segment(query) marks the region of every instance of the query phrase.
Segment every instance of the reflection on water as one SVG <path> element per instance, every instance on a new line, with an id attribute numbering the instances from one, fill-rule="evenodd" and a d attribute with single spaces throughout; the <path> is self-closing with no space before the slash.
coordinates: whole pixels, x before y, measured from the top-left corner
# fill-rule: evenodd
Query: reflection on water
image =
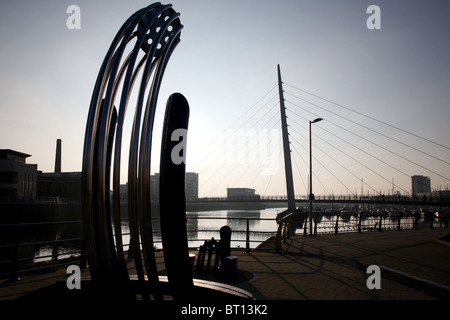
<path id="1" fill-rule="evenodd" d="M 251 247 L 252 249 L 276 232 L 277 226 L 275 219 L 277 215 L 282 209 L 271 208 L 262 210 L 219 210 L 195 212 L 186 212 L 187 219 L 186 223 L 188 235 L 188 243 L 190 247 L 199 247 L 206 240 L 210 240 L 213 236 L 216 240 L 220 238 L 219 232 L 221 227 L 227 225 L 232 229 L 232 241 L 231 245 L 235 247 L 239 246 L 244 248 L 246 239 L 247 221 L 250 233 Z M 153 218 L 152 221 L 155 248 L 162 249 L 159 219 Z M 130 240 L 128 221 L 122 221 L 123 242 L 125 246 L 126 251 Z"/>
<path id="2" fill-rule="evenodd" d="M 198 248 L 206 240 L 210 240 L 213 236 L 216 240 L 220 238 L 219 232 L 221 227 L 227 225 L 232 229 L 232 247 L 246 247 L 247 229 L 249 230 L 250 248 L 256 248 L 259 244 L 275 234 L 278 226 L 275 219 L 278 213 L 284 210 L 284 208 L 269 208 L 258 210 L 219 210 L 192 212 L 187 212 L 186 224 L 188 235 L 189 247 Z M 50 260 L 52 255 L 59 254 L 65 257 L 75 250 L 80 250 L 82 241 L 65 242 L 61 239 L 80 238 L 82 233 L 81 224 L 62 225 L 53 225 L 41 227 L 34 231 L 22 230 L 20 236 L 22 242 L 37 242 L 38 244 L 20 248 L 20 250 L 29 252 L 21 252 L 21 256 L 33 256 L 42 260 Z M 333 212 L 322 211 L 318 217 L 317 233 L 335 233 L 337 224 L 340 232 L 356 232 L 359 227 L 358 215 L 354 212 L 343 212 L 339 217 Z M 397 229 L 397 217 L 362 215 L 361 224 L 361 230 L 364 231 L 376 229 L 381 224 L 384 229 Z M 159 218 L 152 218 L 154 246 L 158 249 L 162 249 L 160 223 Z M 128 219 L 121 220 L 122 239 L 125 251 L 127 251 L 130 239 Z M 413 217 L 404 217 L 401 221 L 400 228 L 413 228 Z M 47 244 L 45 241 L 52 241 L 60 239 L 60 241 L 57 246 Z M 305 230 L 301 227 L 296 230 L 296 234 L 302 234 Z M 309 234 L 309 225 L 307 225 L 307 233 Z"/>
<path id="3" fill-rule="evenodd" d="M 275 233 L 277 229 L 277 224 L 275 220 L 277 215 L 282 209 L 271 208 L 262 210 L 223 210 L 196 212 L 191 212 L 187 213 L 187 226 L 189 246 L 194 247 L 200 246 L 204 241 L 212 238 L 219 239 L 220 237 L 219 232 L 221 227 L 226 225 L 230 227 L 232 231 L 231 246 L 235 247 L 239 246 L 244 248 L 246 239 L 247 227 L 249 231 L 250 243 L 252 249 Z"/>

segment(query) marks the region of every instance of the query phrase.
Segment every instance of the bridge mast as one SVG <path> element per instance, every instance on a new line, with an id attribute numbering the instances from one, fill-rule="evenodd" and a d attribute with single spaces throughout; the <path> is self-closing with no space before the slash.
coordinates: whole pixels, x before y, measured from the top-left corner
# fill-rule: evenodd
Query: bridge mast
<path id="1" fill-rule="evenodd" d="M 295 203 L 295 199 L 293 181 L 292 169 L 289 138 L 288 135 L 285 107 L 281 76 L 280 65 L 277 66 L 278 72 L 278 78 L 279 94 L 280 102 L 281 120 L 283 143 L 284 153 L 285 171 L 287 192 L 288 202 L 288 210 L 293 212 L 296 208 Z"/>

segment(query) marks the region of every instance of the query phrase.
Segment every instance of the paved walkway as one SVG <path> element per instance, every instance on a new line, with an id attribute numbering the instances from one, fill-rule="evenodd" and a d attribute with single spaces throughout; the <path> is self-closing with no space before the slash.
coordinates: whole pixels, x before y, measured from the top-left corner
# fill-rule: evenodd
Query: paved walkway
<path id="1" fill-rule="evenodd" d="M 423 229 L 421 230 L 411 230 L 380 232 L 351 233 L 335 235 L 321 235 L 314 237 L 294 236 L 283 245 L 284 254 L 271 254 L 273 244 L 268 241 L 250 255 L 240 254 L 238 258 L 238 267 L 250 271 L 256 275 L 252 281 L 237 285 L 249 291 L 258 299 L 307 300 L 338 300 L 399 299 L 403 300 L 418 299 L 450 299 L 450 242 L 435 241 L 450 233 L 448 229 Z M 381 276 L 381 289 L 368 290 L 366 282 L 369 276 L 366 269 L 370 265 L 380 266 Z"/>
<path id="2" fill-rule="evenodd" d="M 363 300 L 378 299 L 387 300 L 396 299 L 407 300 L 450 299 L 450 247 L 448 242 L 441 242 L 437 240 L 450 233 L 449 229 L 435 229 L 355 233 L 333 235 L 321 235 L 313 237 L 294 236 L 283 245 L 283 254 L 273 254 L 273 242 L 267 241 L 250 254 L 235 249 L 232 254 L 238 256 L 238 269 L 250 276 L 241 282 L 233 284 L 252 293 L 256 299 L 283 300 Z M 9 300 L 14 299 L 25 293 L 54 282 L 67 274 L 65 268 L 46 273 L 23 276 L 21 280 L 13 282 L 0 281 L 0 300 Z M 368 290 L 366 283 L 367 279 L 370 275 L 366 272 L 368 265 L 378 265 L 381 269 L 381 289 Z"/>

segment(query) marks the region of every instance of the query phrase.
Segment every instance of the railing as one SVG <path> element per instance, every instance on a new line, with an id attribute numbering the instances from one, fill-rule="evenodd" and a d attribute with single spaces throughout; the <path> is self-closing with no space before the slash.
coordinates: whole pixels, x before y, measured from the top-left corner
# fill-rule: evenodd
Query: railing
<path id="1" fill-rule="evenodd" d="M 277 233 L 275 238 L 274 253 L 282 253 L 282 245 L 293 233 L 298 234 L 302 234 L 305 236 L 314 236 L 318 234 L 335 234 L 353 232 L 361 233 L 362 232 L 375 231 L 396 230 L 434 228 L 448 228 L 449 211 L 446 212 L 437 217 L 428 215 L 422 215 L 418 213 L 410 214 L 397 213 L 393 215 L 386 212 L 378 213 L 369 213 L 361 212 L 357 214 L 348 214 L 337 213 L 335 214 L 313 213 L 312 217 L 313 232 L 309 233 L 309 222 L 307 214 L 300 218 L 305 220 L 296 231 L 292 230 L 292 221 L 294 218 L 294 214 L 289 214 L 279 221 Z"/>
<path id="2" fill-rule="evenodd" d="M 86 263 L 83 245 L 82 228 L 82 221 L 66 221 L 19 223 L 0 224 L 0 278 L 18 279 L 23 274 L 74 264 L 79 264 L 84 268 Z M 275 219 L 268 218 L 208 217 L 187 217 L 189 247 L 198 249 L 205 240 L 210 240 L 212 236 L 219 240 L 220 222 L 208 228 L 189 227 L 189 222 L 206 220 L 216 221 L 225 220 L 229 223 L 234 221 L 233 226 L 231 243 L 233 248 L 241 248 L 249 253 L 260 243 L 276 233 L 275 231 L 265 230 L 252 230 L 250 221 L 271 221 L 275 223 Z M 155 247 L 158 249 L 162 248 L 161 237 L 159 226 L 159 218 L 152 218 L 156 230 L 153 234 Z M 122 234 L 124 251 L 128 251 L 130 233 L 125 229 Z M 70 224 L 74 230 L 66 232 Z M 64 237 L 63 233 L 68 233 L 70 237 Z M 122 223 L 127 224 L 127 219 L 123 219 Z"/>
<path id="3" fill-rule="evenodd" d="M 18 223 L 0 224 L 0 232 L 1 236 L 0 247 L 0 278 L 18 279 L 21 274 L 77 263 L 84 267 L 87 263 L 83 259 L 82 250 L 82 243 L 83 241 L 81 227 L 82 221 L 77 220 L 75 221 L 62 221 L 40 222 Z M 70 230 L 72 231 L 67 233 L 70 237 L 60 238 L 60 231 Z"/>
<path id="4" fill-rule="evenodd" d="M 293 216 L 292 212 L 281 219 L 278 223 L 278 228 L 275 240 L 275 245 L 274 252 L 277 253 L 281 253 L 282 249 L 282 243 L 285 243 L 287 239 L 288 239 L 290 234 L 289 229 L 290 223 Z"/>
<path id="5" fill-rule="evenodd" d="M 0 278 L 16 279 L 23 274 L 73 264 L 80 264 L 83 269 L 86 265 L 85 256 L 83 250 L 82 221 L 64 221 L 0 224 L 0 232 L 2 236 L 0 244 Z M 291 213 L 276 223 L 274 218 L 218 217 L 187 217 L 189 247 L 198 248 L 205 240 L 209 240 L 213 237 L 220 239 L 219 231 L 221 226 L 220 222 L 214 223 L 208 228 L 193 228 L 188 225 L 193 221 L 197 223 L 203 220 L 217 221 L 224 220 L 229 224 L 233 224 L 232 231 L 232 248 L 243 248 L 248 253 L 270 237 L 275 236 L 274 252 L 282 252 L 282 244 L 293 234 L 302 234 L 310 236 L 307 228 L 309 221 L 300 225 L 296 222 L 297 230 L 293 229 L 291 224 L 293 217 Z M 369 215 L 361 213 L 348 216 L 337 214 L 313 216 L 314 230 L 313 235 L 318 234 L 374 231 L 448 227 L 448 211 L 445 214 L 431 219 L 417 215 L 399 215 L 395 217 L 389 217 L 386 213 Z M 259 230 L 251 227 L 252 221 L 273 221 L 274 228 L 269 230 Z M 160 232 L 157 227 L 154 235 L 156 247 L 161 246 Z M 123 232 L 123 238 L 129 237 L 129 233 Z M 128 242 L 124 240 L 124 247 L 128 247 Z M 158 225 L 156 217 L 153 222 Z M 126 220 L 122 221 L 126 224 Z"/>
<path id="6" fill-rule="evenodd" d="M 399 203 L 424 204 L 437 205 L 441 204 L 444 206 L 450 205 L 450 198 L 447 193 L 444 194 L 435 193 L 419 196 L 414 196 L 388 195 L 381 194 L 373 195 L 359 195 L 355 194 L 345 195 L 315 195 L 315 202 L 364 202 L 368 203 L 372 202 L 381 203 Z M 227 197 L 213 197 L 193 199 L 189 199 L 187 202 L 195 203 L 200 202 L 242 202 L 249 201 L 247 202 L 260 201 L 278 201 L 283 202 L 288 200 L 287 196 L 282 195 L 272 196 L 261 196 L 257 195 L 255 196 L 246 196 L 229 198 Z M 295 202 L 305 202 L 309 201 L 309 196 L 295 195 Z"/>
<path id="7" fill-rule="evenodd" d="M 210 220 L 226 220 L 226 222 L 235 221 L 240 228 L 232 227 L 232 239 L 231 243 L 233 248 L 245 248 L 245 252 L 250 252 L 254 246 L 251 244 L 258 244 L 263 242 L 271 236 L 275 235 L 275 231 L 269 230 L 250 230 L 251 221 L 273 221 L 275 225 L 276 218 L 268 218 L 228 217 L 212 217 L 208 216 L 206 217 L 188 217 L 187 220 Z M 209 240 L 213 237 L 216 239 L 220 238 L 219 229 L 223 226 L 218 224 L 210 229 L 193 229 L 188 227 L 188 236 L 189 246 L 197 249 L 204 241 Z M 192 238 L 189 235 L 200 233 L 207 236 Z M 259 239 L 255 238 L 258 236 L 263 236 Z M 241 229 L 244 225 L 246 229 Z M 244 245 L 235 245 L 241 243 Z"/>

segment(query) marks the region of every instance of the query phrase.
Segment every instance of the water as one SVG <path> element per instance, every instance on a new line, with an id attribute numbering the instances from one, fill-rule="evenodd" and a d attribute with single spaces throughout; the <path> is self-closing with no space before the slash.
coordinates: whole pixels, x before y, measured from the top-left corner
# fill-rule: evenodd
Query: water
<path id="1" fill-rule="evenodd" d="M 187 221 L 188 243 L 189 247 L 196 248 L 203 244 L 205 240 L 209 240 L 213 237 L 218 240 L 220 236 L 219 232 L 221 227 L 227 225 L 232 229 L 231 247 L 236 247 L 246 248 L 247 222 L 249 231 L 249 247 L 253 249 L 276 233 L 278 225 L 275 219 L 278 213 L 285 210 L 285 208 L 265 208 L 267 209 L 239 210 L 219 210 L 187 212 Z M 339 232 L 358 232 L 359 222 L 357 214 L 351 214 L 337 218 L 336 215 L 323 213 L 320 218 L 317 228 L 317 234 L 334 233 L 337 219 Z M 56 248 L 50 245 L 34 246 L 34 255 L 35 261 L 41 261 L 50 260 L 53 252 L 62 255 L 58 259 L 68 256 L 75 250 L 79 251 L 81 240 L 70 244 L 62 243 Z M 70 238 L 77 238 L 82 226 L 66 225 L 64 226 L 49 226 L 46 230 L 40 229 L 40 234 L 45 233 L 45 240 Z M 363 216 L 361 223 L 361 231 L 376 230 L 379 226 L 380 218 L 373 216 Z M 153 224 L 154 246 L 158 249 L 162 248 L 159 219 L 152 219 Z M 127 220 L 121 221 L 124 248 L 127 252 L 130 239 L 129 232 L 129 225 Z M 395 230 L 397 226 L 396 218 L 383 217 L 381 222 L 383 229 Z M 404 217 L 401 221 L 401 229 L 412 229 L 414 220 L 410 217 Z M 421 221 L 417 227 L 429 227 L 428 223 Z M 296 234 L 303 234 L 304 230 L 302 226 L 296 230 Z M 44 237 L 40 236 L 34 240 L 42 241 Z M 440 228 L 442 223 L 438 222 L 434 225 Z M 307 234 L 309 234 L 309 220 L 307 224 Z"/>
<path id="2" fill-rule="evenodd" d="M 189 246 L 197 247 L 212 237 L 216 239 L 220 239 L 219 231 L 221 227 L 226 225 L 230 227 L 232 231 L 231 244 L 232 247 L 246 247 L 247 223 L 248 221 L 248 227 L 250 244 L 250 248 L 254 248 L 272 235 L 276 234 L 277 228 L 277 224 L 275 220 L 277 213 L 284 209 L 271 208 L 262 210 L 224 210 L 200 212 L 192 212 L 187 214 L 188 220 L 187 228 L 188 234 Z"/>
<path id="3" fill-rule="evenodd" d="M 276 216 L 284 208 L 270 208 L 261 210 L 217 210 L 193 212 L 187 212 L 187 223 L 188 243 L 189 247 L 198 247 L 203 244 L 205 240 L 209 240 L 213 237 L 218 240 L 220 236 L 219 232 L 221 227 L 226 225 L 232 228 L 231 247 L 246 247 L 247 219 L 248 221 L 250 248 L 254 248 L 271 236 L 275 234 L 277 230 Z M 153 224 L 154 244 L 157 249 L 162 249 L 159 219 L 153 219 Z M 129 237 L 129 226 L 127 221 L 122 221 L 123 242 L 126 250 L 128 249 Z"/>

